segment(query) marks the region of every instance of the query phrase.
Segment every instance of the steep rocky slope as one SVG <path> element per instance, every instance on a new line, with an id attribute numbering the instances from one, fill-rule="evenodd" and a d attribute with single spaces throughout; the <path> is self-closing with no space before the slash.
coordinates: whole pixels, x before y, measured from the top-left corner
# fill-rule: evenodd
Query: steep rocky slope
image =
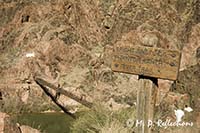
<path id="1" fill-rule="evenodd" d="M 112 48 L 117 45 L 133 45 L 144 42 L 143 38 L 153 38 L 158 47 L 169 49 L 167 48 L 182 50 L 182 59 L 179 78 L 177 82 L 170 88 L 176 88 L 174 96 L 168 93 L 172 82 L 161 80 L 159 82 L 160 89 L 157 104 L 165 106 L 165 101 L 172 105 L 177 103 L 168 97 L 178 97 L 182 94 L 189 95 L 191 100 L 188 104 L 194 108 L 199 119 L 199 90 L 200 86 L 199 81 L 199 68 L 198 61 L 199 55 L 196 51 L 200 47 L 200 43 L 198 39 L 200 35 L 200 17 L 199 0 L 132 0 L 109 0 L 105 1 L 97 0 L 36 0 L 32 1 L 18 0 L 0 0 L 0 90 L 3 94 L 5 111 L 10 106 L 23 104 L 27 106 L 35 106 L 46 109 L 52 103 L 35 83 L 33 79 L 35 75 L 42 75 L 56 84 L 60 84 L 65 88 L 78 95 L 82 95 L 94 102 L 102 102 L 106 104 L 116 102 L 124 105 L 131 106 L 136 102 L 137 82 L 137 76 L 117 73 L 113 73 L 110 68 Z M 67 97 L 62 100 L 69 100 Z M 14 98 L 16 103 L 12 103 Z M 162 100 L 168 98 L 170 100 Z M 199 121 L 195 117 L 195 121 Z M 66 102 L 67 106 L 70 103 Z M 191 76 L 189 78 L 185 75 Z"/>

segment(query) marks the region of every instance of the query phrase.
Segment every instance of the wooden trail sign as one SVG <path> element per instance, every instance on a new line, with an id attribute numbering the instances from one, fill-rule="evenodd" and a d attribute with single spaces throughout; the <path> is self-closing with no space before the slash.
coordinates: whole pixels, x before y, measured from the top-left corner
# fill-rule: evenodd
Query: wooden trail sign
<path id="1" fill-rule="evenodd" d="M 132 74 L 141 75 L 163 79 L 176 80 L 177 78 L 180 64 L 181 52 L 180 52 L 176 50 L 163 49 L 154 47 L 146 47 L 138 45 L 136 45 L 132 47 L 118 47 L 114 48 L 113 54 L 112 56 L 113 58 L 111 67 L 113 71 L 120 72 L 128 73 Z"/>
<path id="2" fill-rule="evenodd" d="M 153 132 L 153 125 L 149 125 L 149 121 L 153 123 L 154 117 L 154 108 L 155 106 L 158 87 L 158 82 L 157 78 L 167 79 L 172 80 L 176 80 L 178 76 L 179 68 L 180 66 L 181 52 L 174 50 L 164 49 L 153 47 L 147 47 L 136 45 L 137 46 L 129 47 L 116 47 L 113 52 L 111 68 L 113 71 L 134 74 L 139 75 L 139 87 L 137 91 L 137 121 L 139 121 L 139 125 L 137 127 L 137 133 L 149 133 Z"/>

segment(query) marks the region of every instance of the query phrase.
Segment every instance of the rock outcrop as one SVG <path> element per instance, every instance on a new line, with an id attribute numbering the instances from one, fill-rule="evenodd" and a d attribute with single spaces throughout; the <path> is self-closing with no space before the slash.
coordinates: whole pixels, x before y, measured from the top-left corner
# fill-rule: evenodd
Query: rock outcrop
<path id="1" fill-rule="evenodd" d="M 9 115 L 8 115 L 5 113 L 0 112 L 0 133 L 21 133 L 20 130 L 14 122 L 13 124 L 10 118 Z"/>
<path id="2" fill-rule="evenodd" d="M 116 104 L 133 105 L 136 101 L 136 97 L 138 86 L 138 80 L 137 75 L 131 75 L 112 72 L 110 68 L 113 47 L 120 45 L 135 45 L 140 44 L 146 46 L 148 41 L 151 46 L 155 45 L 158 47 L 166 49 L 177 49 L 182 51 L 182 57 L 179 77 L 177 82 L 172 85 L 171 81 L 159 80 L 159 88 L 157 106 L 161 105 L 167 99 L 174 102 L 174 98 L 169 91 L 173 91 L 179 95 L 189 95 L 190 99 L 190 103 L 197 113 L 199 112 L 199 65 L 198 65 L 200 54 L 199 50 L 200 44 L 199 37 L 200 39 L 199 10 L 199 0 L 173 0 L 155 0 L 111 0 L 107 1 L 97 0 L 76 0 L 53 0 L 49 1 L 45 0 L 25 1 L 27 0 L 4 1 L 0 0 L 0 90 L 5 94 L 3 98 L 4 106 L 2 107 L 6 110 L 8 106 L 16 105 L 15 108 L 21 111 L 19 105 L 36 107 L 38 108 L 42 106 L 51 105 L 51 101 L 47 98 L 37 84 L 33 80 L 35 75 L 42 75 L 53 82 L 62 86 L 79 95 L 83 95 L 87 98 L 93 101 L 106 103 L 110 100 Z M 67 98 L 59 98 L 66 106 L 70 104 L 77 105 Z M 75 88 L 78 90 L 71 89 L 69 88 Z"/>

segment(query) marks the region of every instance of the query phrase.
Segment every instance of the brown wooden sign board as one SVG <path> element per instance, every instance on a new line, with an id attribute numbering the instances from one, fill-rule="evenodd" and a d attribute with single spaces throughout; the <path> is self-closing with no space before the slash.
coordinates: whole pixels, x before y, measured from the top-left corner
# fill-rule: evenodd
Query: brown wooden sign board
<path id="1" fill-rule="evenodd" d="M 176 50 L 165 49 L 153 47 L 148 47 L 137 45 L 136 45 L 132 47 L 118 47 L 114 48 L 113 54 L 112 57 L 112 63 L 111 67 L 113 71 L 127 73 L 152 77 L 171 80 L 176 80 L 178 75 L 179 68 L 180 66 L 181 52 Z"/>

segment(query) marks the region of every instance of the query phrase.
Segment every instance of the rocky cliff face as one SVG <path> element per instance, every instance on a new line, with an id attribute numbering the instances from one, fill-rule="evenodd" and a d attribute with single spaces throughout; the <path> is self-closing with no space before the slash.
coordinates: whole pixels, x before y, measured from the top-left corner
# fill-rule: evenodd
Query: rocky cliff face
<path id="1" fill-rule="evenodd" d="M 5 101 L 13 97 L 17 104 L 45 106 L 51 103 L 41 90 L 35 83 L 33 79 L 35 75 L 43 75 L 52 82 L 61 84 L 65 88 L 74 88 L 69 90 L 81 95 L 85 95 L 89 99 L 94 102 L 100 101 L 104 103 L 111 101 L 132 106 L 136 102 L 137 80 L 137 76 L 115 73 L 111 72 L 110 65 L 112 48 L 117 45 L 135 45 L 139 43 L 145 43 L 145 39 L 150 40 L 159 47 L 167 49 L 177 49 L 182 51 L 181 73 L 177 82 L 174 86 L 180 88 L 180 83 L 184 83 L 185 89 L 176 89 L 176 93 L 184 94 L 188 94 L 195 103 L 190 105 L 199 111 L 199 78 L 198 54 L 197 50 L 200 46 L 198 38 L 200 34 L 199 21 L 199 1 L 195 0 L 177 0 L 173 1 L 169 0 L 159 0 L 155 1 L 149 0 L 110 0 L 106 1 L 96 0 L 86 0 L 82 1 L 66 0 L 38 0 L 32 1 L 14 0 L 0 1 L 0 91 L 3 95 L 4 103 L 4 107 L 8 108 L 8 103 L 12 101 Z M 158 105 L 162 104 L 162 100 L 169 96 L 168 92 L 172 82 L 159 80 L 160 87 L 158 99 Z M 189 73 L 188 78 L 186 73 Z"/>

